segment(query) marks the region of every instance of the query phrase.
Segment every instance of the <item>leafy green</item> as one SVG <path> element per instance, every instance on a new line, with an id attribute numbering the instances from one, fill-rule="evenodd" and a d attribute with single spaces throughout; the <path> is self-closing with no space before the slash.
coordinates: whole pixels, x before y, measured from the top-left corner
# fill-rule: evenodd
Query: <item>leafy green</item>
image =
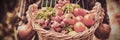
<path id="1" fill-rule="evenodd" d="M 69 12 L 73 11 L 73 6 L 70 4 L 65 4 L 62 8 L 63 11 L 65 12 Z"/>
<path id="2" fill-rule="evenodd" d="M 77 4 L 65 4 L 62 8 L 62 10 L 66 13 L 67 12 L 68 13 L 73 11 L 75 7 L 76 8 L 80 8 L 81 7 Z"/>
<path id="3" fill-rule="evenodd" d="M 55 15 L 54 10 L 53 12 L 54 9 L 50 7 L 45 7 L 41 9 L 40 9 L 37 14 L 38 14 L 37 17 L 37 19 L 42 19 L 40 18 L 46 19 L 50 19 L 51 16 Z"/>

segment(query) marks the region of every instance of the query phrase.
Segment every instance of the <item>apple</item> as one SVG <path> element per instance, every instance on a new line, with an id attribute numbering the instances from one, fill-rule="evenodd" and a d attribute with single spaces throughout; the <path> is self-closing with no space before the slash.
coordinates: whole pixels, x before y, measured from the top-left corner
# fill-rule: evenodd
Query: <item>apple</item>
<path id="1" fill-rule="evenodd" d="M 104 10 L 101 10 L 100 17 L 99 17 L 101 21 L 102 22 L 104 18 L 105 15 Z M 96 10 L 92 10 L 88 13 L 91 14 L 94 16 L 98 15 L 96 12 Z"/>
<path id="2" fill-rule="evenodd" d="M 63 18 L 59 16 L 56 16 L 51 18 L 53 19 L 51 20 L 59 22 L 60 23 L 61 22 Z"/>
<path id="3" fill-rule="evenodd" d="M 45 23 L 48 24 L 49 22 L 49 20 L 45 20 Z"/>
<path id="4" fill-rule="evenodd" d="M 55 16 L 51 16 L 51 20 L 55 20 Z"/>
<path id="5" fill-rule="evenodd" d="M 94 20 L 94 15 L 92 14 L 88 14 L 84 16 L 84 24 L 88 26 L 89 27 L 93 25 L 95 21 Z"/>
<path id="6" fill-rule="evenodd" d="M 42 23 L 41 26 L 42 24 L 42 28 L 48 28 L 48 26 L 49 20 L 45 20 L 43 25 Z"/>
<path id="7" fill-rule="evenodd" d="M 71 13 L 67 13 L 69 14 L 65 14 L 64 17 L 63 21 L 66 23 L 71 24 L 72 25 L 76 23 L 76 20 L 73 14 Z"/>
<path id="8" fill-rule="evenodd" d="M 60 25 L 57 21 L 53 21 L 53 23 L 51 25 L 52 28 L 55 28 L 60 26 Z"/>
<path id="9" fill-rule="evenodd" d="M 61 32 L 63 30 L 59 27 L 55 27 L 57 28 L 54 28 L 56 32 Z"/>
<path id="10" fill-rule="evenodd" d="M 59 16 L 55 16 L 57 17 L 55 18 L 57 22 L 61 22 L 63 18 Z"/>
<path id="11" fill-rule="evenodd" d="M 65 22 L 63 21 L 61 21 L 60 24 L 60 26 L 64 27 L 65 26 Z"/>
<path id="12" fill-rule="evenodd" d="M 47 23 L 46 23 L 41 26 L 41 27 L 45 29 L 45 28 L 49 28 L 48 27 Z"/>
<path id="13" fill-rule="evenodd" d="M 83 22 L 84 21 L 84 17 L 80 16 L 77 16 L 76 18 L 77 22 Z"/>
<path id="14" fill-rule="evenodd" d="M 76 8 L 73 10 L 73 14 L 76 16 L 81 15 L 81 16 L 85 16 L 87 12 L 81 8 Z"/>
<path id="15" fill-rule="evenodd" d="M 57 9 L 56 14 L 56 16 L 62 16 L 63 12 L 61 9 Z"/>
<path id="16" fill-rule="evenodd" d="M 86 30 L 88 28 L 81 22 L 76 22 L 74 25 L 74 31 L 78 32 L 82 32 Z"/>

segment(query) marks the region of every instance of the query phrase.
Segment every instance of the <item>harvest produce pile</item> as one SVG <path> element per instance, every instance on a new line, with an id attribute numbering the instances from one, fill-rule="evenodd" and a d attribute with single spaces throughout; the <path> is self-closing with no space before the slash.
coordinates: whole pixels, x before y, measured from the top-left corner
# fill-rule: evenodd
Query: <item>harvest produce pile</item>
<path id="1" fill-rule="evenodd" d="M 111 29 L 109 23 L 109 19 L 106 12 L 107 12 L 106 7 L 106 1 L 102 0 L 103 1 L 97 0 L 20 0 L 20 2 L 13 1 L 16 3 L 6 1 L 2 2 L 3 6 L 4 7 L 1 7 L 2 12 L 1 10 L 0 28 L 0 40 L 31 40 L 35 39 L 40 40 L 94 40 L 92 39 L 96 40 L 93 36 L 101 40 L 105 40 L 109 38 L 109 36 Z M 14 6 L 16 7 L 11 7 Z M 107 25 L 106 23 L 107 21 Z M 17 3 L 19 4 L 16 4 Z M 3 9 L 5 10 L 2 10 Z M 14 12 L 11 12 L 12 11 Z"/>
<path id="2" fill-rule="evenodd" d="M 28 10 L 27 13 L 30 17 L 31 18 L 33 19 L 35 23 L 39 24 L 40 27 L 46 30 L 54 31 L 57 32 L 71 35 L 78 34 L 76 33 L 82 32 L 90 28 L 92 27 L 90 26 L 93 26 L 95 22 L 95 16 L 98 15 L 94 12 L 97 10 L 95 5 L 95 7 L 93 7 L 93 9 L 89 11 L 83 8 L 82 8 L 77 4 L 70 3 L 70 1 L 68 0 L 59 0 L 57 4 L 56 3 L 54 8 L 46 6 L 47 7 L 43 7 L 40 9 L 38 9 L 36 4 L 31 5 Z"/>

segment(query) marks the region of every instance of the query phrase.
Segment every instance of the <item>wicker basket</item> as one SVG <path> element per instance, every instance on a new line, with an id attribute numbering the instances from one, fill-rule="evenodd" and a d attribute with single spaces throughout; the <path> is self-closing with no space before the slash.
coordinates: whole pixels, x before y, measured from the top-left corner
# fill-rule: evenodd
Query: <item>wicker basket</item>
<path id="1" fill-rule="evenodd" d="M 39 40 L 92 40 L 93 39 L 93 35 L 96 29 L 99 25 L 101 23 L 102 19 L 100 19 L 100 15 L 102 8 L 101 9 L 101 4 L 98 2 L 96 2 L 95 6 L 97 7 L 96 11 L 97 10 L 95 13 L 99 14 L 95 16 L 95 24 L 90 28 L 86 30 L 81 33 L 76 34 L 71 36 L 71 35 L 59 33 L 58 32 L 50 31 L 40 28 L 40 26 L 33 21 L 35 20 L 32 20 L 32 26 L 33 28 L 37 33 L 39 37 Z M 39 1 L 37 4 L 39 4 L 41 2 Z M 24 12 L 22 11 L 20 10 L 20 12 Z M 20 7 L 23 9 L 25 8 Z"/>

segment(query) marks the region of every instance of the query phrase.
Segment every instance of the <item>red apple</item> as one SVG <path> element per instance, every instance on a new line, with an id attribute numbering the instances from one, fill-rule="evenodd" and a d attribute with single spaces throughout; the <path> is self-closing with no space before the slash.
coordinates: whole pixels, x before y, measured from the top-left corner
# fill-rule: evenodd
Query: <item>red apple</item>
<path id="1" fill-rule="evenodd" d="M 55 27 L 57 28 L 54 28 L 56 32 L 61 32 L 63 30 L 59 27 Z"/>
<path id="2" fill-rule="evenodd" d="M 59 16 L 54 16 L 56 17 L 52 17 L 53 22 L 54 21 L 61 22 L 63 18 Z"/>
<path id="3" fill-rule="evenodd" d="M 92 14 L 88 14 L 84 16 L 84 24 L 88 26 L 90 26 L 94 24 L 94 15 Z"/>
<path id="4" fill-rule="evenodd" d="M 86 30 L 88 28 L 81 22 L 76 22 L 74 25 L 74 31 L 78 32 L 82 32 Z"/>
<path id="5" fill-rule="evenodd" d="M 60 24 L 60 26 L 64 27 L 65 26 L 65 22 L 61 21 Z"/>
<path id="6" fill-rule="evenodd" d="M 57 9 L 56 16 L 62 16 L 63 12 L 61 9 Z"/>
<path id="7" fill-rule="evenodd" d="M 76 23 L 76 20 L 73 14 L 69 13 L 67 14 L 65 14 L 64 17 L 63 21 L 66 23 L 71 24 L 71 25 Z"/>
<path id="8" fill-rule="evenodd" d="M 73 10 L 73 14 L 76 16 L 81 15 L 81 16 L 85 16 L 87 12 L 85 10 L 81 8 L 76 8 Z"/>
<path id="9" fill-rule="evenodd" d="M 60 25 L 57 21 L 53 21 L 53 23 L 51 25 L 52 28 L 55 28 L 60 26 Z"/>
<path id="10" fill-rule="evenodd" d="M 56 22 L 61 22 L 63 18 L 59 16 L 56 16 L 56 20 L 59 20 Z"/>
<path id="11" fill-rule="evenodd" d="M 43 25 L 42 23 L 41 26 L 42 24 L 42 28 L 47 28 L 48 26 L 49 20 L 45 20 Z"/>
<path id="12" fill-rule="evenodd" d="M 79 16 L 76 17 L 77 22 L 83 22 L 84 18 L 85 17 Z"/>
<path id="13" fill-rule="evenodd" d="M 52 16 L 51 19 L 53 22 L 55 20 L 55 16 Z"/>

